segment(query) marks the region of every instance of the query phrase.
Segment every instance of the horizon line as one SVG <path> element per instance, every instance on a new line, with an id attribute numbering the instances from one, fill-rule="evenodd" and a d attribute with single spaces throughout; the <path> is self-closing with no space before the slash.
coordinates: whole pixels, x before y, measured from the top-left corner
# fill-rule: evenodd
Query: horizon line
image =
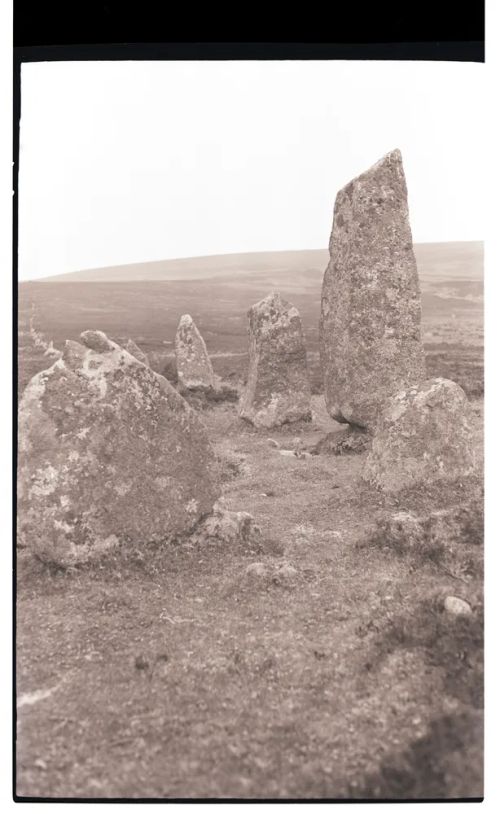
<path id="1" fill-rule="evenodd" d="M 22 279 L 18 276 L 17 280 L 18 284 L 35 281 L 53 280 L 59 277 L 88 272 L 103 271 L 118 268 L 126 268 L 138 265 L 148 265 L 164 263 L 172 263 L 190 260 L 198 260 L 222 257 L 240 256 L 264 254 L 297 253 L 308 252 L 329 251 L 328 247 L 317 247 L 319 248 L 301 249 L 281 249 L 246 251 L 238 251 L 200 255 L 189 255 L 177 257 L 135 261 L 123 263 L 117 263 L 101 266 L 81 268 L 40 277 L 26 277 Z M 432 245 L 441 245 L 453 243 L 479 243 L 484 244 L 484 239 L 479 240 L 458 240 L 436 241 L 414 241 L 413 246 Z"/>

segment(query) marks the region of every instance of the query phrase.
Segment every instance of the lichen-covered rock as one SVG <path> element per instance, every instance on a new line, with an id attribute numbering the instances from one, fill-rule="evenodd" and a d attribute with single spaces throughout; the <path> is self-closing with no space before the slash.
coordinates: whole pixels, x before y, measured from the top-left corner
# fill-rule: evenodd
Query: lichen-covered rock
<path id="1" fill-rule="evenodd" d="M 401 391 L 388 400 L 379 420 L 363 475 L 364 479 L 388 493 L 396 492 L 420 483 L 429 483 L 439 480 L 451 480 L 474 474 L 476 465 L 471 424 L 472 413 L 464 392 L 461 387 L 451 380 L 437 378 L 428 380 L 409 389 Z"/>
<path id="2" fill-rule="evenodd" d="M 175 337 L 175 350 L 178 381 L 181 386 L 186 389 L 216 389 L 216 380 L 204 340 L 190 315 L 186 314 L 181 317 Z"/>
<path id="3" fill-rule="evenodd" d="M 98 556 L 119 543 L 144 543 L 164 540 L 189 531 L 210 511 L 219 494 L 215 458 L 204 426 L 194 412 L 168 382 L 98 331 L 87 331 L 81 335 L 82 343 L 66 341 L 63 357 L 50 368 L 36 375 L 27 386 L 19 407 L 18 494 L 18 534 L 20 542 L 31 549 L 42 559 L 64 565 L 82 562 Z"/>
<path id="4" fill-rule="evenodd" d="M 146 353 L 140 349 L 138 345 L 130 338 L 129 338 L 124 346 L 123 346 L 125 350 L 133 356 L 140 362 L 145 365 L 149 366 L 149 359 Z"/>
<path id="5" fill-rule="evenodd" d="M 425 363 L 421 335 L 421 305 L 416 261 L 413 250 L 407 200 L 407 190 L 400 150 L 395 150 L 338 192 L 335 203 L 333 225 L 330 241 L 330 260 L 323 279 L 320 326 L 320 350 L 327 408 L 333 419 L 372 430 L 385 400 L 394 393 L 425 378 Z"/>
<path id="6" fill-rule="evenodd" d="M 278 293 L 273 293 L 251 307 L 248 313 L 250 338 L 249 355 L 249 367 L 246 386 L 240 400 L 239 416 L 257 426 L 268 428 L 303 419 L 308 421 L 311 417 L 311 396 L 307 370 L 306 351 L 300 316 L 296 308 L 282 299 Z"/>

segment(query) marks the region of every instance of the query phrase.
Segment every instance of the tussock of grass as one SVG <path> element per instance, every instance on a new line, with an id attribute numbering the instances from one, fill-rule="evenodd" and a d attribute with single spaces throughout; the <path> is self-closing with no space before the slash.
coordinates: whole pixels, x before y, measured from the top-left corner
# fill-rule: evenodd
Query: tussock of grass
<path id="1" fill-rule="evenodd" d="M 472 603 L 473 611 L 472 615 L 452 616 L 443 610 L 443 591 L 421 601 L 405 613 L 387 617 L 370 644 L 370 664 L 379 666 L 388 655 L 399 649 L 408 650 L 418 649 L 423 659 L 431 666 L 438 667 L 442 669 L 444 690 L 450 696 L 477 709 L 481 709 L 483 702 L 483 609 L 480 597 Z M 463 598 L 472 600 L 466 590 Z"/>
<path id="2" fill-rule="evenodd" d="M 367 799 L 389 799 L 398 800 L 468 798 L 482 798 L 483 790 L 482 747 L 483 737 L 482 714 L 470 712 L 439 716 L 433 720 L 427 735 L 416 739 L 402 753 L 390 754 L 382 764 L 379 771 L 369 776 L 354 796 Z"/>
<path id="3" fill-rule="evenodd" d="M 372 547 L 391 552 L 400 558 L 406 558 L 412 569 L 429 564 L 436 566 L 455 579 L 466 583 L 475 577 L 482 578 L 483 570 L 483 547 L 484 523 L 482 501 L 472 500 L 465 504 L 420 515 L 411 512 L 399 511 L 395 513 L 382 512 L 366 536 L 358 541 L 358 548 L 362 549 Z"/>

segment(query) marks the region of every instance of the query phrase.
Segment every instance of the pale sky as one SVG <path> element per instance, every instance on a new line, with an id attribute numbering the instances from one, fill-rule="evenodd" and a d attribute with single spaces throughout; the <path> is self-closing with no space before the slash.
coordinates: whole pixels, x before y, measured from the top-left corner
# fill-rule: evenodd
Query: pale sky
<path id="1" fill-rule="evenodd" d="M 182 62 L 93 62 L 30 63 L 22 66 L 19 198 L 19 279 L 29 279 L 95 267 L 174 258 L 238 252 L 322 248 L 328 246 L 335 195 L 341 187 L 395 147 L 401 148 L 407 181 L 414 242 L 483 240 L 484 134 L 483 93 L 484 65 L 471 63 L 304 61 Z"/>

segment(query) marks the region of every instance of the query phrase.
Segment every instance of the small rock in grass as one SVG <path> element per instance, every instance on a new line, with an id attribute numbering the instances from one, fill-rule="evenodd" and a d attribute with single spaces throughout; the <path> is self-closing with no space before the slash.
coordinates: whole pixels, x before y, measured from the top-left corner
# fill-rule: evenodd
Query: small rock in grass
<path id="1" fill-rule="evenodd" d="M 296 577 L 298 572 L 293 566 L 288 563 L 284 563 L 277 569 L 276 574 L 279 578 L 281 582 L 281 580 L 285 581 L 292 580 Z"/>
<path id="2" fill-rule="evenodd" d="M 223 501 L 218 501 L 214 506 L 212 513 L 205 518 L 196 530 L 192 538 L 201 542 L 206 542 L 211 539 L 227 543 L 236 543 L 255 544 L 261 542 L 261 532 L 252 515 L 243 511 L 237 512 L 226 510 Z"/>
<path id="3" fill-rule="evenodd" d="M 444 601 L 444 609 L 450 614 L 455 616 L 470 615 L 472 611 L 471 607 L 468 602 L 458 597 L 449 595 Z"/>
<path id="4" fill-rule="evenodd" d="M 268 571 L 267 567 L 264 563 L 260 562 L 255 562 L 247 566 L 245 570 L 245 574 L 253 578 L 263 578 L 267 576 Z"/>
<path id="5" fill-rule="evenodd" d="M 348 454 L 361 454 L 368 449 L 371 443 L 371 438 L 369 434 L 361 430 L 350 428 L 348 430 L 331 432 L 317 442 L 311 451 L 314 455 L 323 454 L 343 455 Z"/>

